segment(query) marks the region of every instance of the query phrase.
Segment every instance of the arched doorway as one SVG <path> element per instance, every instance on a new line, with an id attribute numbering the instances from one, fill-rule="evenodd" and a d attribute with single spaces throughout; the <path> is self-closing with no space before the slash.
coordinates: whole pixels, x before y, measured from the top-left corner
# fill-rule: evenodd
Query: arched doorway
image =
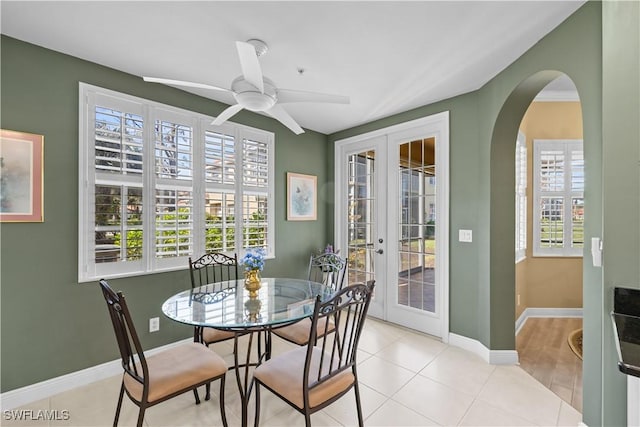
<path id="1" fill-rule="evenodd" d="M 515 305 L 498 304 L 500 299 L 514 301 L 516 297 L 514 284 L 515 274 L 515 265 L 512 261 L 514 257 L 515 215 L 515 197 L 513 189 L 515 173 L 515 151 L 518 129 L 526 110 L 539 92 L 552 81 L 564 74 L 560 71 L 548 70 L 539 72 L 524 80 L 513 90 L 504 103 L 496 119 L 492 135 L 490 159 L 490 297 L 491 310 L 490 317 L 491 340 L 490 347 L 494 349 L 515 350 Z"/>
<path id="2" fill-rule="evenodd" d="M 503 104 L 496 118 L 491 137 L 490 166 L 490 259 L 489 267 L 490 289 L 490 349 L 515 350 L 515 304 L 506 305 L 499 302 L 507 300 L 516 301 L 514 281 L 515 277 L 515 262 L 508 262 L 513 260 L 515 228 L 515 195 L 514 189 L 515 166 L 515 151 L 518 128 L 529 106 L 539 92 L 552 81 L 566 73 L 555 70 L 546 70 L 535 73 L 524 80 L 513 89 Z M 589 304 L 585 303 L 584 317 L 586 336 L 592 338 L 591 347 L 598 346 L 601 339 L 600 322 L 600 314 L 591 312 L 591 319 L 587 310 Z M 591 364 L 591 370 L 600 363 L 597 355 L 589 354 L 589 345 L 586 345 L 584 356 L 584 368 L 587 372 L 587 363 Z M 588 169 L 588 148 L 600 143 L 589 139 L 591 129 L 584 123 L 586 163 Z M 601 379 L 593 378 L 584 384 L 585 394 L 593 396 L 593 391 L 587 394 L 588 387 L 594 387 L 600 383 Z M 583 117 L 589 106 L 583 105 Z M 598 171 L 585 171 L 585 176 Z M 588 295 L 583 286 L 583 295 Z M 586 199 L 586 210 L 590 210 Z M 593 299 L 590 293 L 590 304 Z"/>
<path id="3" fill-rule="evenodd" d="M 538 94 L 527 110 L 520 125 L 516 147 L 516 271 L 515 279 L 516 345 L 520 367 L 578 411 L 582 413 L 582 361 L 581 357 L 583 293 L 584 203 L 585 193 L 582 109 L 575 85 L 565 74 L 551 83 Z"/>

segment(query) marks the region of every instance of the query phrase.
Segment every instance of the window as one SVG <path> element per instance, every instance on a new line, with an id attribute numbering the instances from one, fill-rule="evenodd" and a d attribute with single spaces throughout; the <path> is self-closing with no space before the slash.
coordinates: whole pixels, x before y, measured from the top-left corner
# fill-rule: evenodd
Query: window
<path id="1" fill-rule="evenodd" d="M 213 127 L 211 117 L 80 83 L 80 132 L 79 281 L 88 281 L 100 278 L 135 275 L 186 268 L 188 256 L 198 256 L 208 250 L 242 254 L 247 247 L 264 247 L 270 257 L 274 256 L 274 205 L 273 200 L 274 138 L 272 133 L 230 123 Z"/>
<path id="2" fill-rule="evenodd" d="M 535 140 L 534 145 L 534 167 L 535 175 L 534 198 L 534 256 L 582 256 L 584 241 L 584 165 L 582 140 Z"/>
<path id="3" fill-rule="evenodd" d="M 515 249 L 516 263 L 525 259 L 526 246 L 527 242 L 527 197 L 526 193 L 527 187 L 527 155 L 526 138 L 524 134 L 519 132 L 517 136 L 515 162 L 516 174 L 515 179 L 516 205 L 515 212 L 516 218 L 515 231 Z"/>

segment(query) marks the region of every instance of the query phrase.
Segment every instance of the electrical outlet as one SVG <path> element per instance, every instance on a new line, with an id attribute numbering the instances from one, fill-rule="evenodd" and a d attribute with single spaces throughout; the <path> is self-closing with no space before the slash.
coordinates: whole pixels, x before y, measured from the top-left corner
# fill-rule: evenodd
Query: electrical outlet
<path id="1" fill-rule="evenodd" d="M 159 317 L 149 318 L 149 332 L 154 332 L 159 331 Z"/>

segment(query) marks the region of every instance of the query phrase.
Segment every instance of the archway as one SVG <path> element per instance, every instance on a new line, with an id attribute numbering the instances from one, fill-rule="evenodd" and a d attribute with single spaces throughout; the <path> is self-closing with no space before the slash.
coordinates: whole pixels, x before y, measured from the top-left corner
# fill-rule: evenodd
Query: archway
<path id="1" fill-rule="evenodd" d="M 513 304 L 507 305 L 498 303 L 505 300 L 515 301 L 515 264 L 511 262 L 514 258 L 514 250 L 513 237 L 515 233 L 515 203 L 513 187 L 515 172 L 515 143 L 519 126 L 527 109 L 537 94 L 549 83 L 564 74 L 559 71 L 548 70 L 539 72 L 522 81 L 506 99 L 497 117 L 492 134 L 490 161 L 490 328 L 490 348 L 498 350 L 515 350 L 515 308 Z"/>
<path id="2" fill-rule="evenodd" d="M 582 107 L 574 82 L 564 74 L 542 90 L 529 106 L 519 127 L 516 155 L 516 234 L 515 287 L 516 349 L 520 367 L 578 411 L 582 412 L 582 354 L 583 276 L 584 216 L 584 172 Z M 568 345 L 571 335 L 573 346 Z"/>
<path id="3" fill-rule="evenodd" d="M 515 301 L 516 297 L 514 283 L 515 277 L 514 249 L 515 223 L 515 199 L 514 188 L 515 166 L 515 148 L 519 126 L 530 104 L 541 90 L 551 82 L 561 76 L 569 74 L 556 70 L 545 70 L 534 74 L 524 80 L 514 88 L 503 104 L 495 121 L 492 134 L 490 157 L 490 293 L 490 349 L 495 350 L 515 350 L 515 304 L 504 304 L 504 301 Z M 585 309 L 584 320 L 589 317 Z M 585 349 L 585 358 L 588 357 L 588 349 Z M 586 113 L 583 104 L 582 117 Z"/>

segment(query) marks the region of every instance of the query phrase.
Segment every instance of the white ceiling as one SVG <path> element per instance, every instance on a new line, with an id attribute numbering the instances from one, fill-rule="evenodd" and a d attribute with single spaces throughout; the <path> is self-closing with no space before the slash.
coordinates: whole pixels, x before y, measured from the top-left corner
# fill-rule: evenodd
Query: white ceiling
<path id="1" fill-rule="evenodd" d="M 120 1 L 3 1 L 1 7 L 1 32 L 9 36 L 133 74 L 194 81 L 229 88 L 232 80 L 241 74 L 234 41 L 255 38 L 263 39 L 269 46 L 269 52 L 260 59 L 264 74 L 282 88 L 346 95 L 352 99 L 349 105 L 317 104 L 287 104 L 286 109 L 302 127 L 327 134 L 478 89 L 521 55 L 582 5 L 585 1 L 418 1 L 406 2 L 362 1 L 350 2 L 327 1 L 245 2 L 195 1 L 128 2 Z M 193 89 L 189 91 L 229 104 L 236 103 L 230 94 Z"/>

